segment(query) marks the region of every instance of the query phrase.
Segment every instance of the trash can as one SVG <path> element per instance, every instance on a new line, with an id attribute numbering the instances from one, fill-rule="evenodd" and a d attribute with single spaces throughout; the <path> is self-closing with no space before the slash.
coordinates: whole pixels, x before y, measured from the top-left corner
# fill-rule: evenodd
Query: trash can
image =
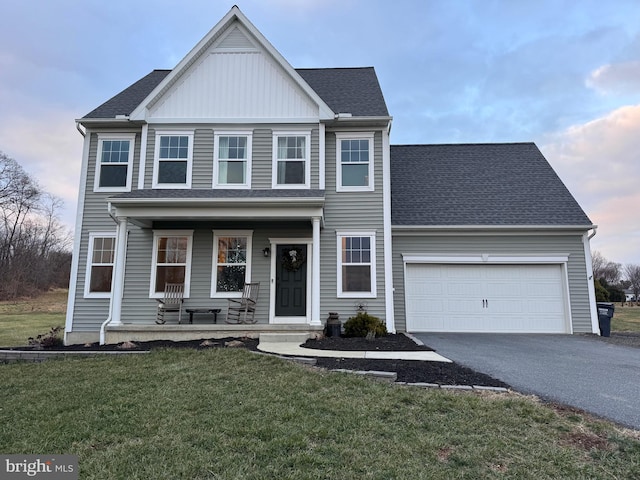
<path id="1" fill-rule="evenodd" d="M 325 329 L 325 333 L 327 337 L 341 337 L 341 323 L 339 319 L 339 314 L 336 312 L 330 312 L 327 320 Z"/>
<path id="2" fill-rule="evenodd" d="M 599 325 L 601 336 L 610 337 L 611 324 L 611 320 L 614 314 L 614 304 L 606 302 L 598 302 L 597 304 Z"/>

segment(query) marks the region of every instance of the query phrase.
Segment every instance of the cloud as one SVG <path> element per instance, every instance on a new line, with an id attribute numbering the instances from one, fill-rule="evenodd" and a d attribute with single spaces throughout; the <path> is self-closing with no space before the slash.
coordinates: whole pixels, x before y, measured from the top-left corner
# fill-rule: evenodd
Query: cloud
<path id="1" fill-rule="evenodd" d="M 602 117 L 584 124 L 574 126 L 558 134 L 548 137 L 541 147 L 547 158 L 595 224 L 599 225 L 598 233 L 592 244 L 611 260 L 623 263 L 640 263 L 640 216 L 637 209 L 640 204 L 640 162 L 638 158 L 640 150 L 640 104 L 619 108 Z"/>
<path id="2" fill-rule="evenodd" d="M 630 61 L 628 62 L 613 64 L 606 64 L 599 67 L 591 72 L 585 83 L 587 87 L 591 88 L 605 94 L 621 92 L 622 93 L 640 93 L 640 61 Z"/>
<path id="3" fill-rule="evenodd" d="M 60 219 L 72 230 L 74 226 L 83 142 L 72 120 L 77 116 L 74 112 L 63 110 L 47 110 L 43 108 L 38 114 L 32 117 L 22 116 L 14 113 L 9 119 L 0 119 L 0 150 L 17 161 L 27 172 L 31 174 L 46 191 L 61 198 L 65 203 Z"/>

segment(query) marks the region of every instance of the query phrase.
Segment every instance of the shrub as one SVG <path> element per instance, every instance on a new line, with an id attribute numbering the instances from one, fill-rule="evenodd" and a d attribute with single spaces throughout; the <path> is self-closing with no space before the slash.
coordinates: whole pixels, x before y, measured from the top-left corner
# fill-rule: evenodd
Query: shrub
<path id="1" fill-rule="evenodd" d="M 60 335 L 61 330 L 62 332 L 62 327 L 58 326 L 53 328 L 46 334 L 39 334 L 36 338 L 30 337 L 28 340 L 28 344 L 37 348 L 50 348 L 64 345 L 63 339 Z"/>
<path id="2" fill-rule="evenodd" d="M 359 312 L 355 317 L 351 317 L 345 322 L 344 326 L 345 336 L 350 337 L 367 337 L 370 332 L 371 332 L 377 337 L 383 336 L 387 334 L 387 330 L 385 324 L 380 319 L 365 312 Z"/>

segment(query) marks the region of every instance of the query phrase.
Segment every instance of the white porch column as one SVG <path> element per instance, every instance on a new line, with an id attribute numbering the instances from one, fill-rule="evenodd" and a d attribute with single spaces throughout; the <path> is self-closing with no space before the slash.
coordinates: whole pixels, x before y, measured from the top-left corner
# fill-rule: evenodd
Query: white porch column
<path id="1" fill-rule="evenodd" d="M 111 310 L 111 325 L 122 325 L 121 318 L 122 301 L 124 289 L 125 269 L 125 264 L 127 245 L 127 217 L 117 217 L 118 224 L 117 225 L 115 253 L 114 269 L 112 279 L 112 290 L 110 312 Z"/>
<path id="2" fill-rule="evenodd" d="M 312 257 L 312 292 L 311 303 L 312 307 L 311 312 L 311 325 L 321 325 L 320 314 L 320 221 L 320 217 L 312 217 L 313 234 Z"/>

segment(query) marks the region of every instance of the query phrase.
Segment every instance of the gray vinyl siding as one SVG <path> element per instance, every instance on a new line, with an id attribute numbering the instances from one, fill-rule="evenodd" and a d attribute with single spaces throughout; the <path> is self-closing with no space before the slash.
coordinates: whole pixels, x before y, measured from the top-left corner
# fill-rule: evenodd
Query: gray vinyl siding
<path id="1" fill-rule="evenodd" d="M 79 255 L 78 260 L 77 285 L 73 316 L 73 332 L 96 331 L 107 318 L 109 310 L 109 299 L 99 298 L 84 298 L 84 293 L 89 242 L 89 234 L 93 232 L 116 232 L 116 224 L 107 212 L 107 197 L 114 194 L 107 192 L 93 192 L 96 172 L 96 160 L 98 144 L 98 135 L 94 132 L 87 132 L 90 137 L 90 145 L 87 168 L 86 189 L 84 197 L 84 210 L 83 214 L 80 244 L 80 251 L 75 253 Z M 133 167 L 132 188 L 136 189 L 139 167 L 140 135 L 139 130 L 136 134 Z M 125 133 L 129 132 L 119 129 L 112 132 Z M 111 133 L 108 129 L 100 132 Z"/>
<path id="2" fill-rule="evenodd" d="M 356 303 L 362 302 L 367 304 L 367 312 L 385 321 L 384 270 L 384 262 L 383 199 L 382 136 L 380 132 L 375 132 L 374 143 L 374 192 L 336 192 L 336 135 L 330 131 L 326 135 L 325 151 L 326 156 L 325 179 L 326 183 L 324 217 L 324 226 L 321 232 L 321 266 L 320 270 L 321 286 L 321 320 L 327 319 L 328 312 L 338 312 L 343 321 L 356 313 Z M 342 231 L 359 232 L 357 231 L 376 232 L 376 298 L 337 298 L 337 261 L 338 257 L 336 233 Z"/>
<path id="3" fill-rule="evenodd" d="M 557 254 L 570 255 L 567 267 L 569 287 L 570 306 L 574 333 L 588 333 L 592 332 L 588 288 L 588 284 L 583 242 L 580 235 L 574 235 L 486 236 L 439 236 L 426 234 L 421 236 L 393 235 L 393 278 L 395 291 L 394 296 L 395 323 L 398 330 L 403 332 L 406 328 L 404 273 L 403 254 L 448 255 L 481 254 L 544 254 L 548 255 Z"/>
<path id="4" fill-rule="evenodd" d="M 192 172 L 192 189 L 211 189 L 213 185 L 214 151 L 214 133 L 219 127 L 212 125 L 205 128 L 193 126 L 177 125 L 164 125 L 156 128 L 149 128 L 146 155 L 145 179 L 144 184 L 145 188 L 152 188 L 152 183 L 154 172 L 154 163 L 156 131 L 177 131 L 194 132 L 194 138 Z M 224 130 L 252 131 L 252 189 L 272 189 L 273 137 L 273 131 L 293 131 L 306 126 L 302 125 L 284 125 L 271 125 L 267 128 L 256 125 L 239 125 L 235 127 L 224 126 Z M 319 189 L 319 129 L 317 125 L 308 126 L 311 131 L 311 189 Z M 137 176 L 133 179 L 137 182 Z"/>
<path id="5" fill-rule="evenodd" d="M 185 299 L 184 308 L 220 308 L 222 312 L 219 317 L 219 321 L 224 322 L 228 302 L 226 298 L 210 298 L 213 266 L 213 238 L 215 231 L 230 230 L 252 230 L 251 281 L 260 282 L 260 288 L 256 313 L 258 323 L 267 324 L 269 320 L 271 257 L 264 257 L 262 250 L 268 246 L 270 237 L 312 238 L 311 225 L 305 222 L 285 223 L 219 223 L 214 222 L 192 223 L 167 223 L 155 226 L 157 230 L 193 230 L 193 240 L 189 298 Z M 153 229 L 146 229 L 130 226 L 129 233 L 122 315 L 122 322 L 130 324 L 153 324 L 155 320 L 157 301 L 149 297 L 152 271 L 153 241 Z"/>

